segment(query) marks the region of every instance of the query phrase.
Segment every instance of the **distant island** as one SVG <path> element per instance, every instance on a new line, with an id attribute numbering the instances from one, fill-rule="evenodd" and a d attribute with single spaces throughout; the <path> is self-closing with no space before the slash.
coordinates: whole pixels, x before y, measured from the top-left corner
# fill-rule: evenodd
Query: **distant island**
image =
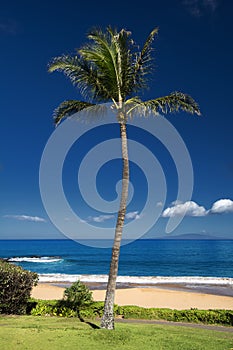
<path id="1" fill-rule="evenodd" d="M 222 237 L 209 235 L 210 234 L 203 234 L 192 233 L 188 234 L 183 234 L 175 236 L 168 235 L 161 237 L 156 238 L 158 239 L 171 240 L 232 240 L 233 238 L 233 237 L 231 238 Z"/>

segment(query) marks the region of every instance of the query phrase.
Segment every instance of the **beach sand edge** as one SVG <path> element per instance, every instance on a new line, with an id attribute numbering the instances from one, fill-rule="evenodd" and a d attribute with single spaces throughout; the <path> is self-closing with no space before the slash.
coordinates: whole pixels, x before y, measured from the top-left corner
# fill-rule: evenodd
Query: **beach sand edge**
<path id="1" fill-rule="evenodd" d="M 133 287 L 135 288 L 119 289 L 116 290 L 115 303 L 120 306 L 127 305 L 134 305 L 148 308 L 152 307 L 159 308 L 167 308 L 180 310 L 193 308 L 202 309 L 224 309 L 233 310 L 233 297 L 219 295 L 172 290 L 170 289 L 151 288 Z M 48 283 L 39 283 L 32 291 L 31 296 L 36 299 L 50 300 L 57 299 L 62 299 L 65 288 Z M 103 301 L 105 297 L 105 290 L 92 290 L 94 301 Z"/>

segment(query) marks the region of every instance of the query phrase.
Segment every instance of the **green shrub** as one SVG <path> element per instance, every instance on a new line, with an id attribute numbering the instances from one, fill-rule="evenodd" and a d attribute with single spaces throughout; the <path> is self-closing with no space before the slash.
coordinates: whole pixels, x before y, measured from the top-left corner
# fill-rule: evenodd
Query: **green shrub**
<path id="1" fill-rule="evenodd" d="M 28 301 L 33 286 L 37 284 L 38 279 L 38 275 L 35 273 L 27 271 L 20 267 L 10 263 L 4 260 L 0 260 L 0 314 L 24 314 L 26 311 Z"/>
<path id="2" fill-rule="evenodd" d="M 49 316 L 72 317 L 78 317 L 79 312 L 81 317 L 92 318 L 101 317 L 103 313 L 103 309 L 104 303 L 102 302 L 93 302 L 87 307 L 81 310 L 76 310 L 72 308 L 71 304 L 67 304 L 67 301 L 63 299 L 64 300 L 30 300 L 28 310 L 29 314 L 36 316 Z M 117 305 L 115 305 L 115 309 L 119 309 Z M 30 306 L 33 305 L 33 307 Z"/>
<path id="3" fill-rule="evenodd" d="M 50 301 L 46 300 L 38 300 L 36 305 L 35 306 L 30 312 L 31 315 L 36 316 L 50 316 L 71 317 L 77 317 L 77 311 L 74 310 L 68 307 L 67 306 L 65 301 L 63 300 L 54 300 Z"/>
<path id="4" fill-rule="evenodd" d="M 115 317 L 120 316 L 126 319 L 139 319 L 162 320 L 178 322 L 190 322 L 194 323 L 217 324 L 233 326 L 233 310 L 201 310 L 195 309 L 183 310 L 179 310 L 152 308 L 144 308 L 136 306 L 122 306 L 114 305 L 114 311 Z M 38 300 L 35 307 L 31 309 L 31 314 L 37 316 L 47 316 L 74 317 L 80 316 L 87 319 L 101 318 L 103 314 L 104 302 L 93 302 L 87 307 L 78 311 L 67 305 L 66 300 L 51 301 L 43 300 Z M 34 300 L 30 302 L 34 305 L 35 301 Z"/>
<path id="5" fill-rule="evenodd" d="M 207 324 L 220 324 L 233 326 L 233 310 L 200 310 L 196 309 L 182 310 L 162 309 L 152 308 L 143 308 L 136 306 L 122 306 L 118 308 L 118 314 L 124 318 L 145 319 L 157 319 L 178 322 L 206 323 Z"/>
<path id="6" fill-rule="evenodd" d="M 64 292 L 64 299 L 66 302 L 66 306 L 72 308 L 73 310 L 80 311 L 80 310 L 85 308 L 91 304 L 93 302 L 92 293 L 87 286 L 80 281 L 78 280 L 79 281 L 73 283 L 70 287 L 66 288 Z"/>
<path id="7" fill-rule="evenodd" d="M 78 318 L 86 317 L 90 318 L 97 315 L 91 305 L 93 304 L 92 293 L 81 281 L 77 281 L 69 287 L 65 289 L 64 294 L 64 298 L 61 300 L 54 300 L 50 301 L 42 300 L 38 300 L 37 304 L 32 307 L 33 308 L 28 307 L 29 313 L 36 316 L 50 316 L 73 317 L 80 317 Z"/>

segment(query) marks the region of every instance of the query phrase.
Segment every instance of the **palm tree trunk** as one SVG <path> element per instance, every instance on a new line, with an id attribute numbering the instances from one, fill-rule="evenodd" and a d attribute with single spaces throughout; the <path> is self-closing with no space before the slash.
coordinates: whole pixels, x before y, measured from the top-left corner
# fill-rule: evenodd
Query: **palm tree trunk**
<path id="1" fill-rule="evenodd" d="M 123 171 L 122 182 L 122 189 L 120 205 L 115 232 L 114 245 L 113 243 L 111 262 L 106 294 L 105 298 L 104 311 L 101 324 L 101 328 L 110 329 L 114 329 L 114 302 L 115 296 L 116 282 L 118 271 L 119 260 L 120 252 L 120 246 L 121 242 L 126 210 L 128 194 L 129 176 L 129 168 L 128 151 L 127 140 L 126 125 L 124 121 L 120 123 L 121 142 L 122 148 Z"/>

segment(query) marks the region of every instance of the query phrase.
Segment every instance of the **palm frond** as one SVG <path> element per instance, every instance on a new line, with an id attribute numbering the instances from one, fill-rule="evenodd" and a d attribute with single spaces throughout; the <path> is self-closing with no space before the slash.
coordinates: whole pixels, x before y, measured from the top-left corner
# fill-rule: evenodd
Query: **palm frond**
<path id="1" fill-rule="evenodd" d="M 156 34 L 158 33 L 158 28 L 154 28 L 147 38 L 141 51 L 136 55 L 136 59 L 134 65 L 134 71 L 135 87 L 138 89 L 145 88 L 146 86 L 146 77 L 150 72 L 151 74 L 152 62 L 152 56 L 151 54 L 153 49 L 152 48 L 152 44 Z"/>
<path id="2" fill-rule="evenodd" d="M 73 100 L 68 100 L 63 102 L 54 110 L 53 114 L 53 118 L 56 126 L 60 123 L 62 119 L 68 117 L 89 107 L 95 106 L 95 105 L 90 103 L 81 101 Z"/>
<path id="3" fill-rule="evenodd" d="M 183 111 L 193 114 L 201 115 L 201 113 L 198 105 L 194 99 L 190 96 L 181 92 L 174 92 L 167 96 L 161 97 L 151 100 L 135 104 L 135 109 L 140 108 L 141 113 L 143 111 L 144 115 L 146 115 L 151 112 L 161 112 L 165 114 L 174 112 Z"/>
<path id="4" fill-rule="evenodd" d="M 79 54 L 86 60 L 91 61 L 98 72 L 98 77 L 103 87 L 104 85 L 106 89 L 116 102 L 120 99 L 124 101 L 133 91 L 134 78 L 133 77 L 133 58 L 131 33 L 123 29 L 119 32 L 115 29 L 108 27 L 106 33 L 96 29 L 89 33 L 88 38 L 93 42 L 87 45 L 86 45 L 79 50 Z"/>
<path id="5" fill-rule="evenodd" d="M 64 55 L 56 57 L 48 64 L 48 71 L 51 72 L 57 71 L 62 72 L 69 77 L 71 73 L 72 74 L 74 72 L 78 73 L 80 70 L 80 69 L 79 65 L 80 61 L 78 57 L 79 56 L 75 56 Z"/>
<path id="6" fill-rule="evenodd" d="M 139 107 L 142 103 L 141 99 L 139 97 L 135 96 L 134 97 L 127 99 L 125 103 L 124 104 L 125 115 L 126 113 L 127 117 L 132 118 L 134 115 L 136 108 L 138 113 L 139 111 Z M 145 107 L 142 107 L 143 111 L 145 110 Z"/>
<path id="7" fill-rule="evenodd" d="M 81 58 L 80 63 L 81 70 L 79 74 L 76 78 L 75 83 L 80 89 L 81 92 L 84 97 L 89 98 L 87 97 L 92 97 L 93 100 L 96 100 L 101 102 L 105 102 L 110 100 L 112 96 L 112 90 L 108 89 L 108 85 L 107 87 L 105 83 L 104 85 L 103 79 L 98 69 L 94 63 L 93 65 L 93 61 L 89 61 L 85 59 Z"/>
<path id="8" fill-rule="evenodd" d="M 111 96 L 113 99 L 118 100 L 119 92 L 119 76 L 117 67 L 116 56 L 116 51 L 114 46 L 112 43 L 111 36 L 109 32 L 103 33 L 101 30 L 95 29 L 88 34 L 88 38 L 93 42 L 84 46 L 79 50 L 79 53 L 84 60 L 92 63 L 92 67 L 98 74 L 98 78 L 102 87 L 102 90 L 98 91 L 99 96 L 103 96 L 105 98 Z"/>
<path id="9" fill-rule="evenodd" d="M 75 56 L 61 55 L 63 56 L 56 57 L 49 63 L 48 67 L 48 71 L 51 72 L 57 71 L 62 73 L 69 78 L 74 86 L 79 86 L 81 81 L 82 81 L 83 69 L 80 59 L 77 55 Z"/>
<path id="10" fill-rule="evenodd" d="M 103 92 L 104 87 L 99 80 L 98 73 L 91 63 L 88 60 L 84 60 L 76 55 L 77 56 L 67 56 L 64 55 L 59 57 L 54 58 L 52 62 L 48 66 L 49 73 L 50 72 L 58 71 L 61 72 L 69 78 L 74 86 L 77 86 L 80 90 L 81 94 L 86 98 L 90 98 L 95 99 L 100 95 L 104 95 L 105 99 L 109 99 L 108 91 Z"/>
<path id="11" fill-rule="evenodd" d="M 123 29 L 119 32 L 109 27 L 108 30 L 111 35 L 111 39 L 113 44 L 115 48 L 116 56 L 116 65 L 119 78 L 119 87 L 121 96 L 123 101 L 125 101 L 127 96 L 128 96 L 132 93 L 134 86 L 133 58 L 133 41 L 131 38 L 131 32 L 127 31 L 128 30 Z"/>

